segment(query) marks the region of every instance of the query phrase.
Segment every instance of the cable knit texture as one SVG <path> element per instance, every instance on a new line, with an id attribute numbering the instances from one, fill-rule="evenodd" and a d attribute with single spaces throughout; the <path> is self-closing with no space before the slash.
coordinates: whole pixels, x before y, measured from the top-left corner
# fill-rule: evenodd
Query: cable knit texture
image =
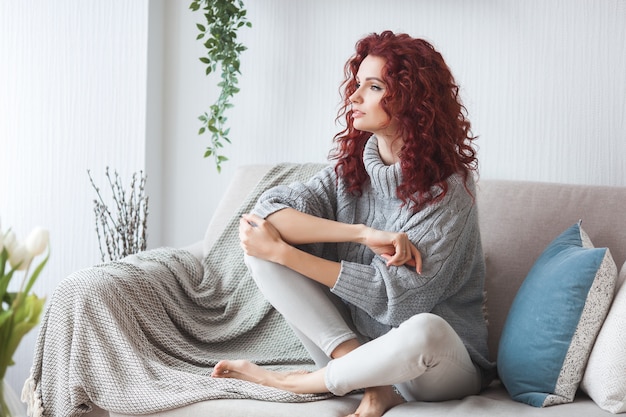
<path id="1" fill-rule="evenodd" d="M 415 212 L 397 197 L 396 190 L 402 179 L 400 164 L 385 165 L 379 156 L 377 139 L 373 136 L 366 144 L 364 155 L 365 167 L 370 178 L 359 197 L 348 193 L 344 183 L 336 177 L 333 167 L 327 167 L 306 183 L 294 183 L 288 186 L 279 186 L 265 192 L 253 211 L 264 218 L 281 209 L 289 207 L 314 215 L 346 223 L 367 225 L 380 230 L 405 232 L 421 253 L 423 261 L 422 275 L 409 266 L 388 267 L 385 260 L 363 245 L 349 242 L 308 248 L 315 254 L 341 262 L 341 272 L 335 285 L 331 290 L 348 304 L 355 326 L 366 338 L 375 339 L 418 313 L 431 312 L 444 318 L 462 338 L 473 360 L 485 371 L 493 371 L 494 365 L 488 360 L 487 327 L 482 310 L 485 269 L 478 224 L 474 181 L 470 178 L 466 187 L 461 175 L 453 175 L 447 179 L 448 191 L 444 199 Z M 440 194 L 441 190 L 434 189 L 433 195 Z"/>

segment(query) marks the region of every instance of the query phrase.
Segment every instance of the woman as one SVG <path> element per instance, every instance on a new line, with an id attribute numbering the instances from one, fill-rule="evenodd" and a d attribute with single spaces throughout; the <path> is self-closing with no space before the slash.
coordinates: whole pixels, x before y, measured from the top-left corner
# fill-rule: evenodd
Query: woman
<path id="1" fill-rule="evenodd" d="M 277 373 L 245 361 L 223 361 L 217 364 L 211 376 L 243 379 L 298 393 L 330 392 L 339 396 L 364 387 L 364 396 L 354 416 L 378 416 L 404 401 L 441 401 L 478 393 L 487 382 L 494 365 L 488 361 L 486 324 L 483 314 L 484 263 L 477 220 L 473 174 L 477 164 L 470 127 L 452 76 L 441 55 L 426 41 L 387 31 L 367 36 L 356 44 L 356 54 L 346 63 L 345 100 L 339 117 L 344 116 L 348 127 L 336 136 L 335 165 L 323 170 L 308 182 L 274 188 L 264 193 L 252 213 L 242 216 L 239 233 L 248 266 L 265 297 L 284 315 L 320 368 L 312 373 Z M 324 243 L 313 247 L 300 245 Z"/>

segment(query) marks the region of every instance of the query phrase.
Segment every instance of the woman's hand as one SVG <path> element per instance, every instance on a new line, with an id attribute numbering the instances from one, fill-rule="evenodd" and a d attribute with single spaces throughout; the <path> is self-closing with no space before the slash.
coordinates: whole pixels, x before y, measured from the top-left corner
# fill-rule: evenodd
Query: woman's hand
<path id="1" fill-rule="evenodd" d="M 240 245 L 246 254 L 252 256 L 266 260 L 274 261 L 277 254 L 282 245 L 287 245 L 276 228 L 269 222 L 253 214 L 243 214 L 240 220 L 239 231 Z"/>
<path id="2" fill-rule="evenodd" d="M 377 254 L 387 260 L 387 266 L 394 266 L 407 265 L 415 267 L 417 272 L 421 274 L 422 262 L 421 255 L 418 250 L 409 239 L 406 233 L 382 231 L 369 227 L 365 235 L 364 243 Z"/>

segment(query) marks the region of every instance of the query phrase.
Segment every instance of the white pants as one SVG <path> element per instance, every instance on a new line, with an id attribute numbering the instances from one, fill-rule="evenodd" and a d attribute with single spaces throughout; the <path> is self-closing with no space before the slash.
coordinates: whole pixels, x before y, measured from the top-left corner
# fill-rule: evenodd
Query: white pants
<path id="1" fill-rule="evenodd" d="M 357 389 L 377 386 L 394 385 L 407 401 L 439 401 L 462 398 L 479 392 L 481 388 L 480 370 L 475 366 L 460 338 L 448 323 L 439 316 L 428 313 L 415 315 L 386 334 L 366 343 L 343 357 L 331 360 L 330 355 L 341 343 L 358 337 L 351 324 L 351 320 L 343 302 L 324 286 L 284 266 L 245 255 L 245 260 L 258 287 L 271 304 L 283 315 L 319 367 L 326 366 L 325 381 L 328 391 L 340 396 Z"/>

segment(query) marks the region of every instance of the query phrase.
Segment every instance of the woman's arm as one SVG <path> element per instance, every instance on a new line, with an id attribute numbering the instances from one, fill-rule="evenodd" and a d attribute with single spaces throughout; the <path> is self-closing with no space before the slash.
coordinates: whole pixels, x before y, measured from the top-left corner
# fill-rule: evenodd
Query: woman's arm
<path id="1" fill-rule="evenodd" d="M 388 266 L 397 266 L 407 264 L 416 267 L 417 271 L 421 271 L 421 258 L 418 250 L 409 240 L 406 234 L 381 231 L 359 224 L 355 225 L 342 223 L 316 217 L 287 208 L 274 213 L 265 220 L 257 216 L 248 214 L 242 216 L 239 229 L 241 244 L 246 254 L 284 265 L 314 280 L 330 287 L 335 285 L 341 267 L 340 263 L 320 258 L 298 249 L 291 245 L 322 242 L 355 242 L 364 244 L 386 259 Z"/>
<path id="2" fill-rule="evenodd" d="M 304 213 L 292 208 L 285 208 L 269 215 L 266 219 L 276 228 L 283 240 L 291 245 L 296 245 L 325 242 L 325 243 L 355 241 L 360 241 L 365 233 L 365 226 L 358 224 L 352 224 L 342 223 L 308 214 Z"/>
<path id="3" fill-rule="evenodd" d="M 254 215 L 247 214 L 242 216 L 239 227 L 240 244 L 246 254 L 283 265 L 331 288 L 335 285 L 341 266 L 338 262 L 331 261 L 312 255 L 293 246 L 285 241 L 277 229 L 268 221 Z"/>
<path id="4" fill-rule="evenodd" d="M 296 245 L 312 243 L 321 243 L 353 242 L 366 245 L 373 251 L 387 260 L 389 265 L 401 265 L 406 264 L 416 267 L 419 273 L 421 269 L 421 257 L 419 251 L 410 241 L 405 233 L 388 232 L 379 230 L 360 224 L 349 224 L 321 218 L 297 211 L 291 208 L 285 208 L 270 215 L 266 218 L 277 230 L 283 240 L 291 245 Z"/>

